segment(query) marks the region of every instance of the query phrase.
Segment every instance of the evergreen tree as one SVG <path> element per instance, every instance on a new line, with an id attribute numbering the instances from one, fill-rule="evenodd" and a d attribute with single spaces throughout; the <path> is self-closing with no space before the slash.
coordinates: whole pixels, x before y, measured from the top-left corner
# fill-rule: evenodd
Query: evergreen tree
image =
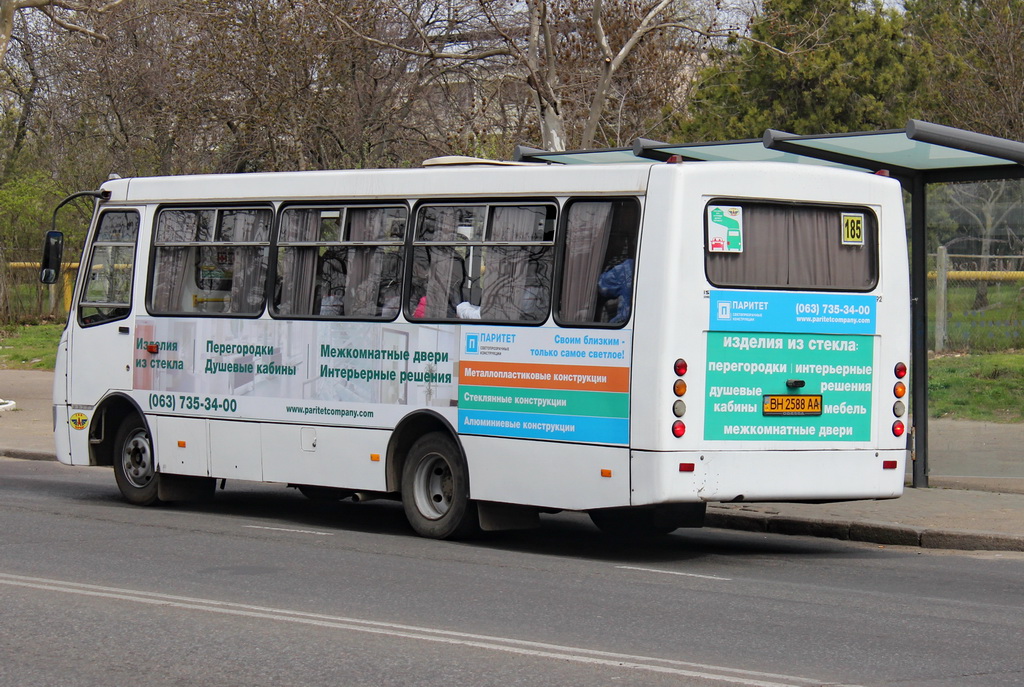
<path id="1" fill-rule="evenodd" d="M 855 0 L 764 0 L 764 11 L 751 25 L 751 40 L 737 42 L 709 58 L 713 65 L 699 74 L 699 82 L 679 130 L 684 140 L 704 140 L 758 137 L 769 127 L 799 134 L 832 133 L 902 127 L 915 110 L 919 66 L 910 43 L 905 38 L 906 21 L 904 15 L 876 0 L 866 3 Z"/>

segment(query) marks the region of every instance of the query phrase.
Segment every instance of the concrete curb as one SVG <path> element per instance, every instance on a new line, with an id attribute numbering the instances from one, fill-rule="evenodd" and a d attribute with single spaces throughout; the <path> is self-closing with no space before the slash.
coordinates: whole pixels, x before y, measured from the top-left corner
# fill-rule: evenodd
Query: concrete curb
<path id="1" fill-rule="evenodd" d="M 744 513 L 717 510 L 710 507 L 705 520 L 705 527 L 801 536 L 808 536 L 874 543 L 885 545 L 916 546 L 935 549 L 1024 551 L 1024 536 L 982 531 L 944 530 L 868 521 L 851 521 L 816 519 L 766 514 Z"/>
<path id="2" fill-rule="evenodd" d="M 0 456 L 4 457 L 28 460 L 53 461 L 57 460 L 56 454 L 52 452 L 28 450 L 22 449 L 0 448 Z"/>

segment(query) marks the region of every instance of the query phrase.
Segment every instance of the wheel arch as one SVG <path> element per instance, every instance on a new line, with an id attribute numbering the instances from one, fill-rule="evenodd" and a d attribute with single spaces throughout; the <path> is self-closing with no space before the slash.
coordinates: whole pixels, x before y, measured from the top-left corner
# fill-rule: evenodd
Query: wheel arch
<path id="1" fill-rule="evenodd" d="M 115 392 L 105 397 L 97 404 L 91 425 L 89 447 L 90 465 L 101 466 L 111 466 L 113 462 L 113 446 L 118 429 L 127 417 L 133 414 L 138 416 L 152 437 L 152 432 L 145 414 L 135 400 L 126 394 Z"/>
<path id="2" fill-rule="evenodd" d="M 402 474 L 406 458 L 415 441 L 424 435 L 434 432 L 443 432 L 450 436 L 462 457 L 467 469 L 467 478 L 470 477 L 465 452 L 457 432 L 448 420 L 437 412 L 429 410 L 420 410 L 406 416 L 396 426 L 391 435 L 387 449 L 386 460 L 386 483 L 388 492 L 394 493 L 400 491 Z"/>

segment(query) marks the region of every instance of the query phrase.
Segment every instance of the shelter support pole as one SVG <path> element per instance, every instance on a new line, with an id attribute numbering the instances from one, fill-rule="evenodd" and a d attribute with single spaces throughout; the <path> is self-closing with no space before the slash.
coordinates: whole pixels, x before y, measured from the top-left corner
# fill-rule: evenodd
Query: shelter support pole
<path id="1" fill-rule="evenodd" d="M 912 334 L 911 341 L 912 406 L 913 428 L 912 436 L 914 457 L 912 479 L 912 487 L 919 488 L 928 488 L 928 396 L 927 297 L 926 200 L 927 183 L 924 175 L 918 174 L 913 177 L 911 193 L 911 301 Z"/>

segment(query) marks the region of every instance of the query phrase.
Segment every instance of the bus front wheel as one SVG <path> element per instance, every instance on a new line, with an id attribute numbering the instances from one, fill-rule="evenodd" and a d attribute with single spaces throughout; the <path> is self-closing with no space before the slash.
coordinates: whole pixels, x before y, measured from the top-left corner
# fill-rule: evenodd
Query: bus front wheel
<path id="1" fill-rule="evenodd" d="M 118 430 L 114 444 L 113 467 L 118 488 L 126 500 L 135 505 L 152 505 L 158 502 L 158 493 L 160 476 L 156 469 L 155 456 L 152 439 L 144 421 L 137 415 L 132 414 L 124 420 Z"/>
<path id="2" fill-rule="evenodd" d="M 438 539 L 462 538 L 475 533 L 478 528 L 476 505 L 469 498 L 469 486 L 468 471 L 465 460 L 455 444 L 448 435 L 436 432 L 422 437 L 415 442 L 407 455 L 402 474 L 401 486 L 403 507 L 408 521 L 415 531 L 422 536 Z"/>

